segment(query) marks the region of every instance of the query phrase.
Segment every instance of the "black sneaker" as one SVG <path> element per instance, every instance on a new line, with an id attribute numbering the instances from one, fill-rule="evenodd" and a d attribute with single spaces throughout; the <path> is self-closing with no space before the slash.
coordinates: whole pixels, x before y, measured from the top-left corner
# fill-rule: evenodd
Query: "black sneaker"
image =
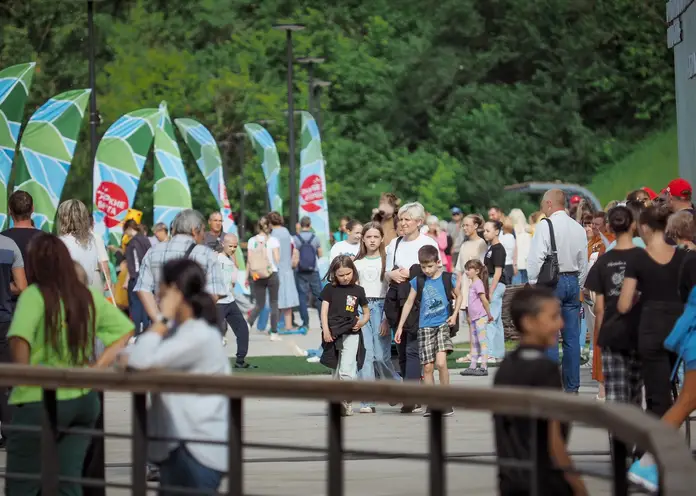
<path id="1" fill-rule="evenodd" d="M 472 376 L 476 375 L 476 368 L 467 368 L 461 371 L 460 370 L 460 375 L 465 376 Z"/>
<path id="2" fill-rule="evenodd" d="M 429 406 L 423 414 L 423 417 L 430 417 L 432 415 L 432 411 L 431 410 Z"/>
<path id="3" fill-rule="evenodd" d="M 239 369 L 254 369 L 258 368 L 258 367 L 247 362 L 236 362 L 234 366 L 234 368 Z"/>
<path id="4" fill-rule="evenodd" d="M 454 415 L 454 409 L 451 407 L 447 407 L 449 408 L 445 408 L 442 412 L 443 417 L 449 417 L 453 415 Z M 428 417 L 432 416 L 432 412 L 429 406 L 423 414 L 423 417 Z"/>
<path id="5" fill-rule="evenodd" d="M 401 408 L 400 413 L 404 414 L 417 413 L 421 413 L 423 410 L 421 406 L 422 405 L 405 405 Z"/>
<path id="6" fill-rule="evenodd" d="M 486 368 L 479 368 L 481 367 L 474 369 L 473 373 L 471 375 L 479 377 L 484 377 L 488 376 L 488 369 Z"/>

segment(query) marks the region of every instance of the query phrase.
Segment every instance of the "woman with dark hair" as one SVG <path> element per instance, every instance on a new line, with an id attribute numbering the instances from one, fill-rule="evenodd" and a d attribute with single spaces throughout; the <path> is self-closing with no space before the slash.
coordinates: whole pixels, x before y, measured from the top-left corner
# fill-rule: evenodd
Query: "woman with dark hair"
<path id="1" fill-rule="evenodd" d="M 626 314 L 634 307 L 637 293 L 642 306 L 637 332 L 637 348 L 642 364 L 647 410 L 660 417 L 672 406 L 671 375 L 677 356 L 664 348 L 664 342 L 683 310 L 685 301 L 696 281 L 696 253 L 675 248 L 666 242 L 665 231 L 670 211 L 665 207 L 652 206 L 642 212 L 639 219 L 639 231 L 646 244 L 646 249 L 640 251 L 627 263 L 623 284 L 617 306 L 619 313 Z"/>
<path id="2" fill-rule="evenodd" d="M 86 286 L 80 281 L 67 247 L 58 237 L 50 234 L 40 234 L 31 240 L 28 251 L 27 273 L 29 285 L 20 296 L 8 336 L 14 363 L 57 368 L 86 367 L 90 366 L 107 367 L 115 349 L 124 346 L 132 334 L 133 324 L 123 313 L 105 299 L 100 291 Z M 63 389 L 56 390 L 58 429 L 73 428 L 92 429 L 101 410 L 97 393 L 88 389 Z M 7 447 L 7 472 L 38 476 L 41 472 L 41 436 L 39 432 L 12 431 Z M 40 427 L 44 414 L 43 395 L 40 387 L 18 385 L 13 388 L 9 401 L 15 407 L 11 425 Z M 57 441 L 61 477 L 82 477 L 83 463 L 90 440 L 89 436 L 78 434 L 61 434 Z M 7 479 L 6 494 L 20 496 L 40 494 L 41 482 L 37 480 Z M 60 494 L 81 495 L 82 491 L 80 483 L 60 483 Z M 98 338 L 108 349 L 99 359 L 95 361 L 95 342 Z"/>
<path id="3" fill-rule="evenodd" d="M 212 297 L 205 290 L 207 277 L 199 264 L 189 259 L 173 259 L 163 266 L 159 293 L 161 314 L 146 332 L 142 334 L 121 361 L 122 365 L 137 369 L 163 369 L 211 375 L 229 375 L 231 371 L 229 360 L 220 340 L 217 311 Z M 228 399 L 220 395 L 178 394 L 153 394 L 148 416 L 148 435 L 161 438 L 202 439 L 218 443 L 226 441 L 228 428 Z M 222 444 L 207 444 L 188 442 L 175 443 L 151 441 L 149 445 L 148 459 L 160 466 L 160 495 L 169 495 L 167 488 L 179 487 L 216 490 L 227 467 L 227 447 Z"/>

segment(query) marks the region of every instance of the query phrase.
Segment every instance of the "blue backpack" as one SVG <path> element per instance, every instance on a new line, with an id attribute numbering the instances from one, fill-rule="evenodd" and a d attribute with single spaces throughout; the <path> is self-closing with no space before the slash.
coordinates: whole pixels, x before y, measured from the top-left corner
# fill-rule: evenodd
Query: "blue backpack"
<path id="1" fill-rule="evenodd" d="M 317 252 L 315 248 L 312 244 L 315 238 L 314 233 L 307 241 L 298 233 L 297 237 L 299 244 L 298 250 L 299 252 L 299 260 L 297 268 L 298 272 L 312 272 L 316 270 L 317 262 Z"/>
<path id="2" fill-rule="evenodd" d="M 677 321 L 674 327 L 665 340 L 664 344 L 665 348 L 677 354 L 679 358 L 673 372 L 673 377 L 682 359 L 687 363 L 691 362 L 696 360 L 696 286 L 691 291 L 683 312 Z"/>

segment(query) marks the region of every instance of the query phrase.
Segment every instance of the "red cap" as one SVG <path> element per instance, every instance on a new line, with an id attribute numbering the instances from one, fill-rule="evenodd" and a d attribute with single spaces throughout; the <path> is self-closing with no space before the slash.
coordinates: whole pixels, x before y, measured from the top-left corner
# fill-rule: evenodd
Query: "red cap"
<path id="1" fill-rule="evenodd" d="M 571 205 L 575 205 L 580 203 L 582 199 L 581 196 L 577 195 L 575 195 L 570 198 L 570 203 Z"/>
<path id="2" fill-rule="evenodd" d="M 658 195 L 652 189 L 648 187 L 642 187 L 641 189 L 649 195 L 650 200 L 654 200 Z"/>
<path id="3" fill-rule="evenodd" d="M 689 182 L 682 178 L 678 178 L 671 181 L 670 182 L 667 187 L 666 190 L 671 196 L 680 198 L 690 200 L 692 195 L 692 188 Z"/>

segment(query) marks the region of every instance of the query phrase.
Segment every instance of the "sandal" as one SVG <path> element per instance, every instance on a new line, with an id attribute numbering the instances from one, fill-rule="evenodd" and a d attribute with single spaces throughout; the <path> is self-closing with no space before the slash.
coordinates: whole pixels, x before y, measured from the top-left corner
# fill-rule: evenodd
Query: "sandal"
<path id="1" fill-rule="evenodd" d="M 471 355 L 470 353 L 465 356 L 461 357 L 460 357 L 456 359 L 456 363 L 467 363 L 471 362 Z"/>

